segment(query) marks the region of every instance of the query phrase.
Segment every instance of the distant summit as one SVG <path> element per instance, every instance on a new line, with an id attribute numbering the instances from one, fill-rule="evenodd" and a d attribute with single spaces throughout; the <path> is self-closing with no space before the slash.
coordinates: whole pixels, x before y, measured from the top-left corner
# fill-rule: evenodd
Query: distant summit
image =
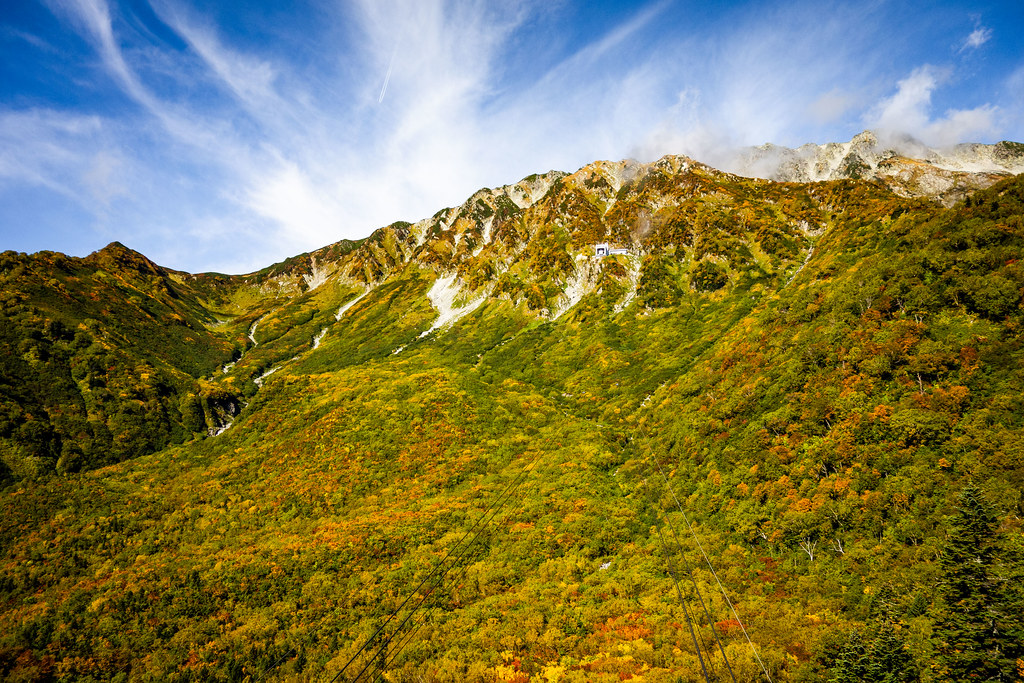
<path id="1" fill-rule="evenodd" d="M 161 267 L 142 254 L 127 247 L 118 241 L 113 241 L 103 248 L 92 253 L 86 257 L 85 261 L 99 267 L 114 271 L 129 269 L 145 275 L 166 276 L 170 271 Z"/>
<path id="2" fill-rule="evenodd" d="M 880 180 L 901 196 L 930 196 L 949 206 L 974 191 L 988 186 L 1003 177 L 1024 172 L 1024 144 L 1005 141 L 994 144 L 965 143 L 943 149 L 932 148 L 909 136 L 881 137 L 873 131 L 864 131 L 847 143 L 807 144 L 795 149 L 769 143 L 743 150 L 730 170 L 740 175 L 789 182 L 809 182 L 844 179 Z"/>

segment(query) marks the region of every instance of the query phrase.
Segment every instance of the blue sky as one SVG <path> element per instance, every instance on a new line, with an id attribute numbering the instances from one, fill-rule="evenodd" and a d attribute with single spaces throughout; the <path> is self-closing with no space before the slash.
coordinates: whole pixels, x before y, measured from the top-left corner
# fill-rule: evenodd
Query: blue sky
<path id="1" fill-rule="evenodd" d="M 167 266 L 190 271 L 248 272 L 342 238 L 359 238 L 394 220 L 417 220 L 459 203 L 480 187 L 498 186 L 547 169 L 572 171 L 595 159 L 635 158 L 646 161 L 677 152 L 724 167 L 737 146 L 842 141 L 867 128 L 912 135 L 932 145 L 1024 139 L 1024 11 L 1021 1 L 985 2 L 642 2 L 380 0 L 203 2 L 188 0 L 8 0 L 0 4 L 0 249 L 33 252 L 44 248 L 82 256 L 116 239 Z"/>

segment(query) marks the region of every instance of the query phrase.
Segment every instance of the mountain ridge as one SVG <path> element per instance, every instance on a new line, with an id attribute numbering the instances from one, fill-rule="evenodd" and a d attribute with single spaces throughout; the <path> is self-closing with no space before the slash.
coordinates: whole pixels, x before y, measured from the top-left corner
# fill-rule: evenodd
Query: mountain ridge
<path id="1" fill-rule="evenodd" d="M 930 196 L 949 206 L 966 196 L 969 192 L 986 187 L 999 178 L 1024 172 L 1024 145 L 1006 141 L 993 144 L 963 143 L 947 149 L 933 149 L 909 136 L 886 136 L 881 138 L 873 131 L 864 131 L 853 138 L 849 143 L 807 144 L 795 149 L 768 144 L 748 149 L 731 165 L 740 173 L 760 176 L 779 181 L 808 182 L 846 178 L 878 179 L 903 196 Z"/>
<path id="2" fill-rule="evenodd" d="M 1005 141 L 992 144 L 962 143 L 946 149 L 932 148 L 909 136 L 889 136 L 882 138 L 875 131 L 864 131 L 846 143 L 806 144 L 794 149 L 768 143 L 742 151 L 736 159 L 723 165 L 730 171 L 721 171 L 684 155 L 667 155 L 653 162 L 640 162 L 630 159 L 618 161 L 595 161 L 571 173 L 553 170 L 542 174 L 533 174 L 515 183 L 498 187 L 480 189 L 459 206 L 440 209 L 432 216 L 412 223 L 401 221 L 376 229 L 367 237 L 354 240 L 345 239 L 284 260 L 253 272 L 230 277 L 256 277 L 288 268 L 296 260 L 308 256 L 326 262 L 371 241 L 380 241 L 387 232 L 405 226 L 418 247 L 439 230 L 450 231 L 458 218 L 472 215 L 471 204 L 490 200 L 491 205 L 500 197 L 511 200 L 519 210 L 527 209 L 544 195 L 553 183 L 564 178 L 585 175 L 596 185 L 598 176 L 616 193 L 627 182 L 654 169 L 670 166 L 695 166 L 711 172 L 730 173 L 739 177 L 786 182 L 817 182 L 829 180 L 856 179 L 879 180 L 896 193 L 908 197 L 923 196 L 939 200 L 946 206 L 1005 177 L 1024 172 L 1024 144 Z M 122 244 L 116 241 L 92 254 L 101 254 Z M 223 276 L 219 273 L 180 273 L 194 276 Z M 483 236 L 485 245 L 490 240 L 485 228 Z"/>
<path id="3" fill-rule="evenodd" d="M 163 269 L 117 243 L 83 260 L 55 254 L 0 254 L 0 476 L 0 676 L 24 680 L 322 680 L 364 671 L 398 681 L 698 680 L 703 664 L 746 680 L 819 681 L 848 678 L 942 681 L 973 651 L 1010 676 L 1024 656 L 1012 617 L 1024 608 L 1020 523 L 1024 510 L 1022 295 L 1024 291 L 1024 176 L 1005 177 L 948 208 L 931 196 L 903 196 L 879 178 L 777 183 L 724 173 L 681 156 L 650 163 L 602 162 L 483 191 L 418 223 L 393 223 L 363 240 L 336 243 L 246 275 L 190 274 Z M 965 641 L 956 624 L 981 615 L 997 624 L 993 640 Z M 978 586 L 1005 585 L 1003 592 L 952 594 L 965 565 Z M 942 559 L 972 548 L 981 554 L 958 565 Z M 628 250 L 600 257 L 594 247 L 605 242 Z"/>
<path id="4" fill-rule="evenodd" d="M 755 179 L 759 177 L 785 182 L 813 182 L 827 180 L 860 179 L 878 180 L 901 196 L 933 198 L 948 206 L 1001 179 L 1024 171 L 1024 145 L 1005 141 L 995 144 L 965 143 L 957 146 L 950 152 L 930 148 L 909 137 L 898 139 L 888 146 L 880 143 L 877 134 L 866 130 L 847 143 L 831 143 L 820 146 L 809 144 L 795 150 L 768 144 L 748 150 L 739 160 L 726 165 L 734 170 L 733 175 Z M 724 173 L 683 155 L 667 155 L 660 160 L 644 163 L 633 160 L 593 162 L 572 173 L 555 171 L 529 176 L 521 181 L 494 189 L 482 188 L 460 205 L 440 210 L 430 217 L 412 223 L 400 222 L 376 230 L 358 243 L 394 240 L 393 245 L 403 244 L 401 253 L 409 256 L 430 237 L 452 229 L 461 235 L 455 224 L 459 218 L 480 220 L 472 205 L 484 203 L 492 213 L 499 196 L 508 199 L 520 210 L 529 209 L 556 182 L 569 178 L 586 176 L 594 188 L 603 183 L 618 193 L 623 183 L 661 168 L 690 166 L 714 173 Z M 380 247 L 367 247 L 361 265 L 366 269 L 361 273 L 350 269 L 348 276 L 364 281 L 382 273 L 399 254 Z M 481 229 L 473 238 L 487 245 L 490 241 L 491 220 L 485 217 Z M 309 253 L 324 262 L 330 259 L 326 251 L 335 248 L 333 244 Z M 523 187 L 530 182 L 541 183 L 528 194 Z M 407 226 L 409 234 L 395 232 L 396 226 Z M 609 209 L 615 197 L 604 196 Z M 405 243 L 408 238 L 414 240 L 415 246 Z"/>

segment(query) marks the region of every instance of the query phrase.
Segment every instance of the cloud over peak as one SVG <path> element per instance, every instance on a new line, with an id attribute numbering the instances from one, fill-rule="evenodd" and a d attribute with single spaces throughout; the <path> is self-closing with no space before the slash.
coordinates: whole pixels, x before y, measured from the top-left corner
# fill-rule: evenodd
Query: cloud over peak
<path id="1" fill-rule="evenodd" d="M 0 227 L 31 220 L 43 227 L 30 239 L 12 228 L 5 236 L 14 248 L 88 251 L 115 237 L 173 267 L 241 272 L 347 237 L 357 238 L 397 219 L 416 220 L 462 200 L 481 186 L 505 184 L 553 168 L 570 171 L 594 160 L 684 153 L 711 164 L 723 163 L 736 147 L 770 141 L 788 145 L 848 139 L 866 126 L 939 144 L 1024 135 L 1012 87 L 1024 69 L 1018 54 L 987 65 L 1002 88 L 964 77 L 955 59 L 984 45 L 987 60 L 999 58 L 996 36 L 977 19 L 969 38 L 963 39 L 962 8 L 950 5 L 944 34 L 899 3 L 847 4 L 730 2 L 713 11 L 667 0 L 632 6 L 615 3 L 455 0 L 361 0 L 281 11 L 276 3 L 256 1 L 226 13 L 184 0 L 151 0 L 149 5 L 108 0 L 47 0 L 49 21 L 9 27 L 1 39 L 13 93 L 0 100 Z M 63 46 L 53 55 L 39 45 Z M 985 23 L 1015 28 L 988 16 Z"/>
<path id="2" fill-rule="evenodd" d="M 931 102 L 933 92 L 951 77 L 948 71 L 926 65 L 916 69 L 897 83 L 897 92 L 879 102 L 865 117 L 866 126 L 878 130 L 885 135 L 894 136 L 909 134 L 929 145 L 946 146 L 991 136 L 998 130 L 996 122 L 999 111 L 996 107 L 986 104 L 970 109 L 949 109 L 942 116 L 933 117 Z"/>

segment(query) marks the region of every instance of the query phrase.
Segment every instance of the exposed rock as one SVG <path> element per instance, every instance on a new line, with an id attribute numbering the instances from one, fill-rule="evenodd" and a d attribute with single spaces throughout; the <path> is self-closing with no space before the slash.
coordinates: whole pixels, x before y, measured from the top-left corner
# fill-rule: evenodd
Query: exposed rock
<path id="1" fill-rule="evenodd" d="M 740 175 L 792 182 L 809 182 L 850 178 L 879 180 L 902 196 L 929 196 L 949 206 L 975 190 L 987 187 L 1002 178 L 1024 172 L 1024 145 L 1005 141 L 995 144 L 966 143 L 945 149 L 933 149 L 910 137 L 891 137 L 881 140 L 873 131 L 864 131 L 846 143 L 808 144 L 795 149 L 768 144 L 744 150 L 727 169 Z"/>

